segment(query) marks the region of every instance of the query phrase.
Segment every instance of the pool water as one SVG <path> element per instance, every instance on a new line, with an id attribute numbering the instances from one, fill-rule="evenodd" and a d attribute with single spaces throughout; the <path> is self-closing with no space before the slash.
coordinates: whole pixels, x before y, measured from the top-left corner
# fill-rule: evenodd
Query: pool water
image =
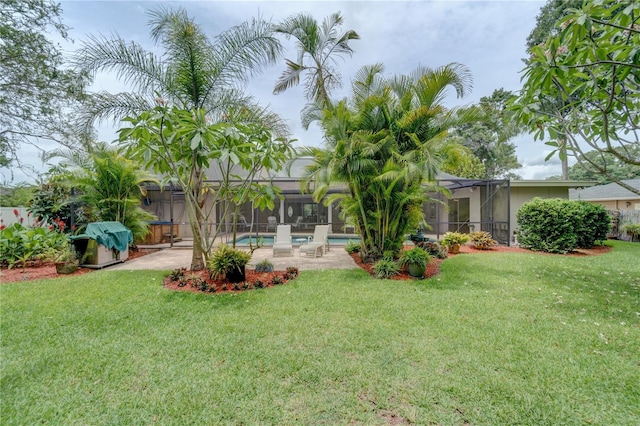
<path id="1" fill-rule="evenodd" d="M 350 241 L 357 242 L 361 240 L 357 237 L 353 238 L 337 237 L 329 237 L 328 239 L 329 245 L 346 245 Z M 311 237 L 311 235 L 297 235 L 291 237 L 292 244 L 296 245 L 305 244 Z M 237 239 L 235 244 L 242 245 L 249 245 L 250 243 L 255 246 L 256 242 L 256 237 L 250 237 L 246 236 Z M 274 236 L 262 236 L 262 240 L 265 246 L 273 245 L 274 240 Z"/>

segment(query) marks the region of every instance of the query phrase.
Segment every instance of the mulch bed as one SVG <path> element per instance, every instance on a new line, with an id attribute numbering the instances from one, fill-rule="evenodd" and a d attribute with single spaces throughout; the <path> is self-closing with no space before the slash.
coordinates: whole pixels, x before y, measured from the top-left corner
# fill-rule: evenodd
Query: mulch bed
<path id="1" fill-rule="evenodd" d="M 612 248 L 608 246 L 599 246 L 589 249 L 579 249 L 573 252 L 564 255 L 531 251 L 531 250 L 518 247 L 506 246 L 496 246 L 492 248 L 484 250 L 480 250 L 467 245 L 462 245 L 458 254 L 449 254 L 450 257 L 472 253 L 487 253 L 506 252 L 533 253 L 554 256 L 584 256 L 597 255 L 609 252 Z M 425 272 L 423 279 L 434 277 L 440 273 L 440 265 L 445 259 L 432 258 L 430 261 Z M 372 276 L 374 276 L 373 269 L 373 264 L 363 262 L 357 252 L 350 255 L 356 264 L 361 268 L 368 272 Z M 402 271 L 397 275 L 390 277 L 391 280 L 415 280 L 416 278 L 410 276 L 407 271 Z M 410 249 L 413 247 L 404 247 Z"/>
<path id="2" fill-rule="evenodd" d="M 8 269 L 4 268 L 0 269 L 0 283 L 4 283 L 21 282 L 47 278 L 59 278 L 64 276 L 81 275 L 89 273 L 94 271 L 94 269 L 84 268 L 80 268 L 72 274 L 66 275 L 61 275 L 57 274 L 54 264 L 44 264 L 29 264 L 26 268 L 19 267 Z M 461 246 L 461 254 L 469 253 L 498 252 L 512 252 L 535 253 L 554 256 L 584 256 L 597 255 L 609 252 L 612 248 L 608 246 L 600 246 L 589 249 L 580 249 L 566 255 L 561 255 L 535 252 L 525 249 L 517 247 L 498 246 L 489 250 L 477 250 L 470 246 Z M 253 271 L 247 271 L 247 282 L 254 282 L 259 279 L 260 281 L 271 283 L 274 275 L 258 275 Z M 425 272 L 425 279 L 439 274 L 441 259 L 434 259 Z M 145 255 L 156 252 L 161 249 L 137 249 L 135 250 L 130 250 L 128 261 Z M 363 264 L 358 255 L 356 254 L 352 256 L 357 265 L 372 275 L 372 264 Z M 401 280 L 414 279 L 405 272 L 393 277 L 390 279 Z M 180 287 L 176 289 L 184 291 L 198 291 L 195 289 L 191 290 L 191 288 Z M 223 283 L 219 282 L 221 289 Z M 206 271 L 201 273 L 206 275 Z"/>
<path id="3" fill-rule="evenodd" d="M 4 268 L 0 269 L 0 283 L 8 283 L 28 281 L 39 279 L 58 278 L 86 274 L 95 271 L 95 269 L 87 268 L 78 268 L 78 270 L 71 274 L 62 275 L 57 273 L 55 266 L 51 263 L 32 263 L 23 268 L 17 266 L 11 269 Z M 127 261 L 149 254 L 159 251 L 161 249 L 130 249 Z"/>
<path id="4" fill-rule="evenodd" d="M 245 273 L 246 279 L 241 283 L 234 284 L 225 279 L 212 280 L 206 270 L 198 271 L 184 271 L 185 279 L 182 284 L 177 280 L 173 280 L 169 275 L 164 279 L 163 283 L 166 288 L 173 290 L 200 293 L 231 293 L 260 288 L 267 288 L 285 284 L 291 279 L 296 277 L 289 277 L 285 271 L 259 272 L 247 269 Z M 207 289 L 203 290 L 196 283 L 194 286 L 194 276 L 196 280 L 202 280 L 206 285 Z"/>

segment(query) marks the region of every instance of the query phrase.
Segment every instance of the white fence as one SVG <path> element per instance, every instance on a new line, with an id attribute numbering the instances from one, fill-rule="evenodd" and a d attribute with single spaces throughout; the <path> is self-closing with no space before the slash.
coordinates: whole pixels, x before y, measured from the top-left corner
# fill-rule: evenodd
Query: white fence
<path id="1" fill-rule="evenodd" d="M 31 226 L 34 222 L 34 218 L 31 216 L 29 214 L 26 207 L 0 207 L 0 214 L 1 224 L 7 226 L 11 225 L 18 222 L 22 219 L 23 225 L 27 226 Z M 16 216 L 15 212 L 19 213 Z"/>

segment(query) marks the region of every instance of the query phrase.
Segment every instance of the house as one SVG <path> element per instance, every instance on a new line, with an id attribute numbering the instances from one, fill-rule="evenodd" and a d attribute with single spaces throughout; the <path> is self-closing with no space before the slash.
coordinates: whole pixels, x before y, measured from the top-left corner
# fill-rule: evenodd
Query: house
<path id="1" fill-rule="evenodd" d="M 526 202 L 535 197 L 548 198 L 568 198 L 570 189 L 592 186 L 596 182 L 570 181 L 524 180 L 517 181 L 499 180 L 464 179 L 441 173 L 436 183 L 448 189 L 450 196 L 439 193 L 427 194 L 439 202 L 429 202 L 424 205 L 425 219 L 431 230 L 426 233 L 438 239 L 447 231 L 470 232 L 476 230 L 487 230 L 500 244 L 510 244 L 517 226 L 515 213 Z M 312 233 L 316 224 L 329 224 L 330 233 L 349 236 L 354 230 L 341 216 L 338 205 L 326 205 L 322 202 L 315 202 L 312 198 L 313 187 L 303 189 L 301 185 L 305 167 L 313 161 L 309 158 L 299 158 L 293 162 L 289 170 L 258 177 L 258 182 L 279 187 L 284 199 L 276 200 L 274 209 L 261 211 L 248 203 L 239 207 L 239 212 L 245 220 L 254 224 L 252 230 L 254 234 L 270 233 L 269 223 L 291 224 L 293 233 Z M 186 237 L 191 236 L 184 195 L 179 189 L 171 188 L 160 191 L 158 187 L 149 187 L 143 208 L 158 216 L 159 226 L 178 225 L 177 236 Z M 228 214 L 224 215 L 222 209 L 215 206 L 210 225 L 229 229 L 232 221 Z M 329 193 L 343 192 L 344 188 L 336 185 Z M 215 184 L 215 174 L 211 173 L 210 183 Z"/>
<path id="2" fill-rule="evenodd" d="M 632 192 L 616 183 L 604 184 L 582 189 L 574 189 L 569 191 L 569 198 L 572 200 L 581 200 L 599 204 L 610 210 L 640 210 L 640 195 Z M 629 180 L 623 180 L 624 183 L 640 191 L 640 179 L 631 179 Z"/>

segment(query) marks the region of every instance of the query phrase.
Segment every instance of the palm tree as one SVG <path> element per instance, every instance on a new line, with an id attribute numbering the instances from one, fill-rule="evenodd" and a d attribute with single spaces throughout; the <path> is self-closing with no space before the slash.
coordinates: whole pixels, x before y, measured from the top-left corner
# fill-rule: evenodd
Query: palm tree
<path id="1" fill-rule="evenodd" d="M 288 40 L 293 37 L 296 41 L 298 52 L 297 62 L 287 58 L 286 63 L 287 67 L 278 80 L 274 89 L 274 94 L 279 94 L 291 87 L 298 85 L 302 74 L 308 73 L 306 81 L 306 99 L 323 107 L 331 105 L 330 94 L 331 90 L 340 86 L 341 82 L 337 67 L 337 57 L 341 55 L 352 56 L 353 50 L 349 45 L 349 41 L 359 39 L 359 35 L 351 29 L 340 34 L 339 29 L 343 22 L 343 18 L 340 13 L 335 13 L 325 18 L 321 26 L 311 15 L 301 13 L 288 18 L 275 27 L 275 32 L 285 35 Z"/>
<path id="2" fill-rule="evenodd" d="M 183 9 L 171 10 L 162 8 L 149 12 L 152 39 L 163 48 L 163 56 L 158 56 L 145 50 L 135 42 L 128 42 L 120 38 L 109 39 L 94 37 L 78 51 L 75 60 L 79 67 L 93 75 L 101 71 L 115 71 L 119 77 L 134 88 L 132 92 L 116 93 L 99 92 L 93 96 L 84 116 L 86 125 L 108 119 L 121 120 L 128 116 L 136 116 L 161 104 L 189 111 L 204 111 L 208 123 L 218 123 L 239 119 L 267 124 L 276 134 L 285 135 L 287 131 L 283 121 L 263 108 L 259 108 L 252 98 L 245 95 L 241 89 L 244 83 L 264 66 L 275 62 L 281 53 L 281 45 L 274 36 L 271 24 L 257 18 L 220 33 L 212 42 Z M 192 208 L 191 224 L 194 235 L 194 244 L 191 268 L 197 270 L 204 268 L 206 230 L 204 224 L 207 215 L 202 211 L 207 193 L 205 186 L 205 169 L 200 161 L 195 161 L 199 154 L 192 149 L 192 165 L 183 181 L 191 183 L 189 187 L 183 189 Z M 189 141 L 180 140 L 175 142 L 185 144 Z"/>
<path id="3" fill-rule="evenodd" d="M 410 74 L 386 78 L 382 76 L 383 66 L 379 64 L 362 68 L 352 83 L 352 94 L 348 102 L 340 102 L 332 109 L 325 109 L 322 123 L 328 145 L 326 149 L 313 149 L 308 151 L 314 158 L 314 163 L 307 171 L 307 179 L 316 181 L 314 196 L 318 200 L 325 196 L 330 184 L 338 182 L 347 185 L 348 193 L 327 196 L 327 202 L 338 202 L 347 215 L 352 218 L 363 239 L 363 255 L 370 260 L 378 259 L 387 251 L 396 252 L 401 249 L 405 234 L 423 222 L 422 204 L 426 201 L 424 184 L 435 181 L 446 145 L 445 137 L 448 129 L 475 117 L 457 109 L 448 110 L 441 105 L 448 87 L 453 87 L 459 96 L 463 96 L 471 87 L 471 77 L 466 67 L 458 64 L 451 64 L 434 70 L 420 67 Z"/>

